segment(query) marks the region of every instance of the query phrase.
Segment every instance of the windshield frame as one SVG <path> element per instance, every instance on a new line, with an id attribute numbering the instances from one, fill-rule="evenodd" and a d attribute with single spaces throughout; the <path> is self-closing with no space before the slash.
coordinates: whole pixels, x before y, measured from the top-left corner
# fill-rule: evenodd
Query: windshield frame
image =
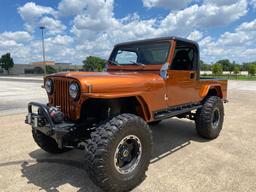
<path id="1" fill-rule="evenodd" d="M 172 41 L 169 41 L 168 40 L 164 41 L 148 42 L 132 43 L 128 45 L 119 45 L 115 46 L 111 53 L 110 57 L 109 58 L 110 61 L 115 61 L 117 54 L 118 50 L 123 47 L 127 48 L 135 46 L 149 45 L 153 45 L 166 44 L 168 45 L 168 52 L 166 57 L 164 61 L 160 63 L 143 63 L 145 66 L 156 65 L 162 65 L 168 62 L 168 59 L 170 55 L 170 51 L 172 46 Z M 119 66 L 117 67 L 128 66 L 140 66 L 133 63 L 127 63 L 123 64 L 123 63 Z M 115 66 L 110 62 L 108 63 L 112 66 Z"/>

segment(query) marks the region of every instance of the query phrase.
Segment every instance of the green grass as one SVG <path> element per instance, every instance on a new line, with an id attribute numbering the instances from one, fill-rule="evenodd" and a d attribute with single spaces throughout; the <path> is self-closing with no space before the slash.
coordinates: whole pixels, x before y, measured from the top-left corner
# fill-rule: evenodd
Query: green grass
<path id="1" fill-rule="evenodd" d="M 216 78 L 218 78 L 230 80 L 249 80 L 254 81 L 256 80 L 256 76 L 254 75 L 255 76 L 247 75 L 201 75 L 201 77 Z"/>

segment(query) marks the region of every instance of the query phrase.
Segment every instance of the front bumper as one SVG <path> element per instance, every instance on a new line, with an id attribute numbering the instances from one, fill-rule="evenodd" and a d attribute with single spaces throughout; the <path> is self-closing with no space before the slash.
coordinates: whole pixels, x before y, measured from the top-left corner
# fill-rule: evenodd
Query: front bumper
<path id="1" fill-rule="evenodd" d="M 61 123 L 55 124 L 52 119 L 49 113 L 48 106 L 45 105 L 40 103 L 34 102 L 30 102 L 28 105 L 28 115 L 26 116 L 25 123 L 31 125 L 33 130 L 34 129 L 41 132 L 46 135 L 54 139 L 57 143 L 59 148 L 63 148 L 64 146 L 64 141 L 66 136 L 73 132 L 76 128 L 74 123 L 72 123 L 64 121 Z M 38 109 L 37 112 L 33 112 L 33 107 L 35 107 Z"/>

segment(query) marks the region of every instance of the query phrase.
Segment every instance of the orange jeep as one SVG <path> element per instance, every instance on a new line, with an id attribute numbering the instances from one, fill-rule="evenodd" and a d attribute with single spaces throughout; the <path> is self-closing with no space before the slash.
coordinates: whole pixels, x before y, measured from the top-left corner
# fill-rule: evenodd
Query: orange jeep
<path id="1" fill-rule="evenodd" d="M 35 142 L 44 150 L 51 153 L 62 153 L 74 148 L 85 149 L 86 168 L 90 177 L 94 183 L 106 191 L 129 191 L 142 182 L 149 165 L 152 151 L 152 135 L 148 124 L 156 124 L 165 119 L 173 117 L 184 118 L 195 120 L 195 126 L 199 136 L 209 139 L 217 138 L 223 126 L 224 114 L 223 102 L 227 100 L 227 80 L 200 78 L 199 59 L 199 48 L 197 42 L 175 37 L 167 37 L 122 43 L 115 46 L 107 62 L 104 72 L 64 72 L 46 76 L 43 82 L 49 98 L 49 103 L 45 105 L 33 102 L 28 104 L 28 114 L 25 121 L 32 126 L 32 132 Z"/>

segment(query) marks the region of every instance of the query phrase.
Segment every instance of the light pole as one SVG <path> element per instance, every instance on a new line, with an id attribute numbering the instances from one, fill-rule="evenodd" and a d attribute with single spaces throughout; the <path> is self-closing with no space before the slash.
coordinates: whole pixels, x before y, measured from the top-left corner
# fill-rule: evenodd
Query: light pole
<path id="1" fill-rule="evenodd" d="M 45 53 L 44 38 L 44 31 L 45 27 L 44 26 L 40 26 L 41 31 L 42 33 L 41 32 L 42 36 L 42 44 L 43 58 L 44 70 L 45 75 L 46 73 L 46 67 L 45 63 L 46 65 L 45 60 Z"/>

